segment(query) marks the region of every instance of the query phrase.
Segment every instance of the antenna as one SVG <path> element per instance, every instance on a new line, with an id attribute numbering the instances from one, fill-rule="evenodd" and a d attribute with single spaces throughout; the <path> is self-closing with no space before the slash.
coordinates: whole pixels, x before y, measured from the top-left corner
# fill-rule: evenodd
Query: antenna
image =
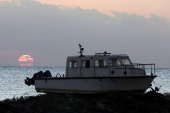
<path id="1" fill-rule="evenodd" d="M 80 52 L 77 53 L 80 53 L 80 57 L 84 57 L 84 55 L 82 53 L 86 51 L 82 51 L 85 49 L 83 48 L 82 47 L 79 43 Z"/>

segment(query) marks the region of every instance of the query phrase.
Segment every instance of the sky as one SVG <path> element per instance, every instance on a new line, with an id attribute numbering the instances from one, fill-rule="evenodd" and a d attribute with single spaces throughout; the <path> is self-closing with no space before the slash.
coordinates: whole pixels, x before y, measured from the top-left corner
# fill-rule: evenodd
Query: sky
<path id="1" fill-rule="evenodd" d="M 37 1 L 29 0 L 15 0 L 5 1 L 1 0 L 0 5 L 0 65 L 7 66 L 9 65 L 14 66 L 18 66 L 18 58 L 23 55 L 30 55 L 34 60 L 34 66 L 65 66 L 67 56 L 78 55 L 79 49 L 78 44 L 80 43 L 85 49 L 85 55 L 93 55 L 98 52 L 102 52 L 106 51 L 115 54 L 128 54 L 133 63 L 155 63 L 156 67 L 165 68 L 170 68 L 169 57 L 170 59 L 170 17 L 169 13 L 168 0 L 128 0 L 121 0 L 117 1 L 111 0 L 89 0 L 71 0 L 73 1 L 65 0 L 60 1 L 52 0 L 35 0 Z"/>
<path id="2" fill-rule="evenodd" d="M 100 12 L 102 12 L 111 16 L 113 16 L 112 11 L 113 10 L 119 12 L 125 12 L 129 14 L 136 14 L 145 16 L 147 18 L 151 17 L 151 14 L 155 14 L 159 16 L 167 19 L 170 20 L 170 16 L 169 12 L 170 8 L 169 6 L 170 2 L 169 0 L 72 0 L 70 3 L 70 0 L 64 0 L 60 1 L 56 0 L 34 0 L 40 2 L 44 4 L 48 4 L 59 5 L 66 7 L 71 7 L 78 6 L 82 8 L 83 9 L 95 9 L 99 11 Z"/>

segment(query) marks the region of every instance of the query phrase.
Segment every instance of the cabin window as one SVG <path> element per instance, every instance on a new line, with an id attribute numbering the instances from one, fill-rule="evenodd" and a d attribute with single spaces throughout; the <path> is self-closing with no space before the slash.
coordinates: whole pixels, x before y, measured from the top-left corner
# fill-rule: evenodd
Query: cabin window
<path id="1" fill-rule="evenodd" d="M 85 60 L 83 61 L 82 62 L 82 67 L 85 68 L 90 68 L 90 61 L 89 60 Z"/>
<path id="2" fill-rule="evenodd" d="M 129 59 L 130 58 L 123 58 L 121 59 L 123 64 L 126 65 L 131 65 L 131 63 Z"/>
<path id="3" fill-rule="evenodd" d="M 69 68 L 77 68 L 77 61 L 69 61 Z"/>
<path id="4" fill-rule="evenodd" d="M 106 67 L 107 65 L 105 60 L 95 60 L 95 67 Z"/>
<path id="5" fill-rule="evenodd" d="M 119 60 L 120 59 L 110 59 L 109 62 L 110 66 L 115 66 L 113 67 L 117 66 L 121 66 L 121 64 Z"/>

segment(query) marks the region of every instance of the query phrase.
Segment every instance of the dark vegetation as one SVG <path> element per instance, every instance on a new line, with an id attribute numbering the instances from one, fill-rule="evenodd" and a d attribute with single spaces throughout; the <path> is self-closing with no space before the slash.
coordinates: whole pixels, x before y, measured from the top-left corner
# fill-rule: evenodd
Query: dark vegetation
<path id="1" fill-rule="evenodd" d="M 24 97 L 9 99 L 3 100 L 5 101 L 0 101 L 0 113 L 107 113 L 111 112 L 114 113 L 170 113 L 170 95 L 168 94 L 160 94 L 153 91 L 152 91 L 142 95 L 128 95 L 123 92 L 113 92 L 108 94 L 92 95 L 79 95 L 57 94 L 49 94 L 34 96 L 28 97 Z"/>

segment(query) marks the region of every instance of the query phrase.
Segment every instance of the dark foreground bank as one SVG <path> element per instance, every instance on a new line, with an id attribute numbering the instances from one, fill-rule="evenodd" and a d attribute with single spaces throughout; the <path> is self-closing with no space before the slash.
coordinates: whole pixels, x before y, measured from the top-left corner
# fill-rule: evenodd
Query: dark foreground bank
<path id="1" fill-rule="evenodd" d="M 109 94 L 95 95 L 78 95 L 58 94 L 49 94 L 41 95 L 33 97 L 26 97 L 14 98 L 10 100 L 9 99 L 2 101 L 0 101 L 0 113 L 107 113 L 111 112 L 116 113 L 170 113 L 170 96 L 169 94 L 165 94 L 163 95 L 158 93 L 152 92 L 147 93 L 144 95 L 128 95 L 122 92 L 114 92 Z"/>

